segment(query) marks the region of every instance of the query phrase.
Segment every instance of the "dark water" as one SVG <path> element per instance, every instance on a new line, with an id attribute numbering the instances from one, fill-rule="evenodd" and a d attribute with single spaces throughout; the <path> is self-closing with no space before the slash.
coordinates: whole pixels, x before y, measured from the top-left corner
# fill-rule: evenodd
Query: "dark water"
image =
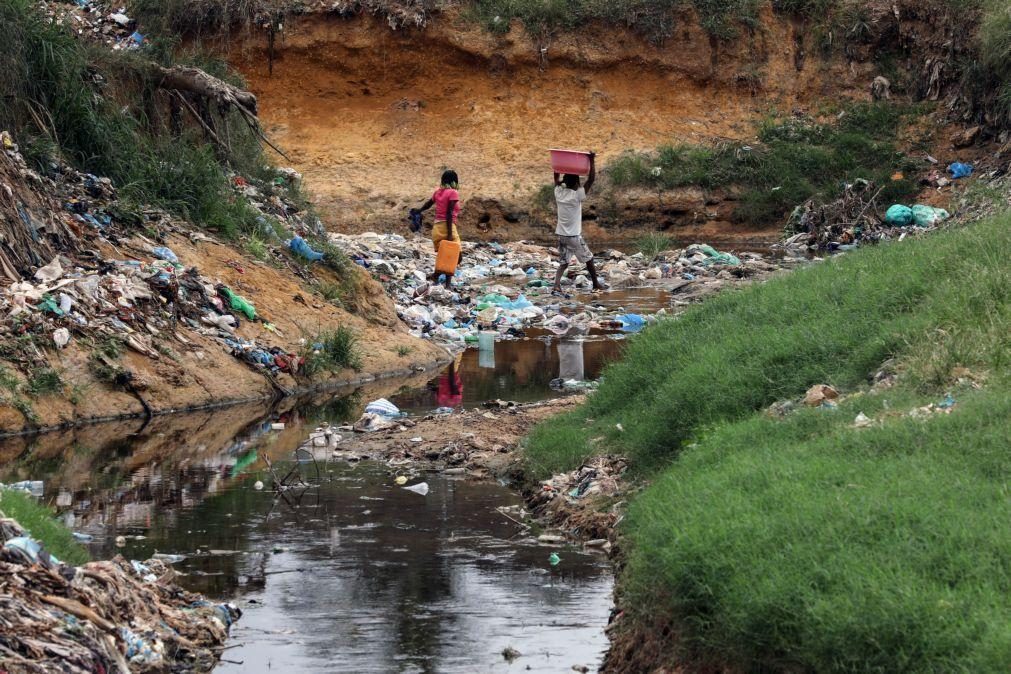
<path id="1" fill-rule="evenodd" d="M 526 339 L 496 342 L 493 350 L 468 349 L 460 355 L 456 370 L 462 384 L 461 397 L 457 401 L 446 395 L 445 383 L 440 394 L 440 377 L 436 377 L 425 386 L 398 392 L 389 399 L 404 411 L 411 413 L 424 413 L 443 406 L 473 407 L 494 399 L 530 402 L 565 395 L 552 389 L 549 384 L 555 378 L 592 381 L 598 379 L 604 366 L 619 357 L 624 336 L 604 333 L 558 336 L 543 330 L 528 330 Z"/>
<path id="2" fill-rule="evenodd" d="M 424 497 L 394 485 L 394 471 L 381 463 L 296 464 L 294 451 L 320 421 L 339 422 L 356 417 L 367 400 L 389 395 L 395 383 L 346 395 L 333 395 L 271 411 L 244 407 L 159 418 L 146 427 L 139 422 L 110 424 L 0 442 L 0 481 L 44 479 L 45 497 L 74 530 L 94 537 L 88 547 L 97 559 L 121 553 L 130 558 L 144 559 L 158 552 L 186 556 L 177 565 L 183 586 L 235 602 L 245 611 L 225 656 L 221 671 L 399 672 L 567 671 L 574 665 L 595 666 L 607 644 L 603 630 L 611 604 L 612 574 L 605 558 L 568 547 L 547 548 L 495 509 L 520 505 L 518 497 L 502 485 L 434 474 L 411 475 L 410 485 L 426 480 L 431 491 Z M 309 485 L 279 495 L 253 488 L 257 479 L 267 480 L 263 457 L 270 457 L 278 474 L 298 470 Z M 500 653 L 508 646 L 524 654 L 510 664 Z M 563 559 L 556 567 L 548 562 L 553 550 Z M 270 430 L 270 423 L 284 420 L 284 430 Z M 117 536 L 126 536 L 125 546 L 117 547 Z"/>

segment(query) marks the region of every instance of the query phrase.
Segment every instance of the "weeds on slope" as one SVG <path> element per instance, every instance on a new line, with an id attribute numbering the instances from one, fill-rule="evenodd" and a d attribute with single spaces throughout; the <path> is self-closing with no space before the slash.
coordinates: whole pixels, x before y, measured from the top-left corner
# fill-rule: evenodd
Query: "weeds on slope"
<path id="1" fill-rule="evenodd" d="M 603 384 L 581 411 L 539 426 L 529 440 L 530 465 L 538 472 L 572 468 L 593 452 L 626 452 L 652 482 L 632 500 L 623 527 L 629 561 L 620 579 L 627 625 L 670 623 L 678 636 L 671 655 L 680 665 L 768 671 L 1003 671 L 1011 657 L 1007 618 L 1011 608 L 1011 509 L 1006 490 L 1011 471 L 1009 415 L 1011 411 L 1011 269 L 1011 213 L 967 227 L 853 253 L 741 291 L 726 293 L 634 337 L 622 361 L 605 370 Z M 835 408 L 803 408 L 779 418 L 763 411 L 772 401 L 798 399 L 809 385 L 826 381 L 849 393 Z M 893 358 L 899 379 L 892 388 L 868 388 L 869 378 L 887 358 Z M 955 407 L 922 409 L 951 394 Z"/>
<path id="2" fill-rule="evenodd" d="M 301 371 L 306 375 L 310 377 L 327 372 L 333 372 L 348 368 L 360 370 L 362 366 L 359 338 L 355 332 L 346 326 L 339 326 L 336 330 L 322 332 L 307 341 L 306 346 L 301 354 L 305 361 Z"/>

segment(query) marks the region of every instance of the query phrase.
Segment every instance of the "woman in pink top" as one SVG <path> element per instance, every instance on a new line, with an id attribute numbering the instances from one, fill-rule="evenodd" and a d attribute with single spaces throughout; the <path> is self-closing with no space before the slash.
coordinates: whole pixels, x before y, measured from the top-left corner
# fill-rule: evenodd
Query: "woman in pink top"
<path id="1" fill-rule="evenodd" d="M 457 222 L 460 210 L 460 199 L 458 189 L 459 180 L 455 171 L 447 170 L 442 175 L 440 188 L 435 191 L 431 198 L 422 205 L 419 211 L 425 211 L 435 205 L 435 221 L 433 225 L 431 234 L 434 247 L 438 253 L 440 243 L 444 240 L 461 241 L 459 234 Z M 451 288 L 451 279 L 447 278 L 445 283 L 447 288 Z M 432 281 L 438 281 L 437 272 Z"/>

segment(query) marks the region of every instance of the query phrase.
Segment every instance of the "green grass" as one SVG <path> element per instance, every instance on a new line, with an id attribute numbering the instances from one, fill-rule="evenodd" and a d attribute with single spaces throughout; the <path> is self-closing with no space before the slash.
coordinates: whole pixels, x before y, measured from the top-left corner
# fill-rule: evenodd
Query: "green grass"
<path id="1" fill-rule="evenodd" d="M 334 372 L 347 368 L 360 370 L 362 366 L 361 353 L 358 334 L 346 326 L 340 326 L 334 330 L 323 332 L 308 340 L 302 354 L 305 360 L 302 372 L 310 377 L 327 372 Z"/>
<path id="2" fill-rule="evenodd" d="M 850 424 L 858 411 L 870 416 L 906 409 L 923 401 L 901 394 L 870 396 L 844 404 L 837 411 L 805 410 L 780 421 L 757 415 L 718 426 L 633 502 L 625 529 L 633 545 L 624 585 L 628 604 L 644 612 L 657 611 L 683 626 L 680 656 L 688 660 L 726 662 L 756 671 L 1001 672 L 1011 660 L 1011 505 L 1005 488 L 1011 472 L 1010 396 L 1006 388 L 965 396 L 952 413 L 925 420 L 896 418 L 880 428 L 854 429 Z"/>
<path id="3" fill-rule="evenodd" d="M 743 191 L 733 218 L 747 223 L 764 224 L 781 218 L 796 206 L 813 197 L 826 201 L 836 197 L 842 184 L 861 178 L 872 180 L 881 188 L 880 203 L 888 204 L 910 198 L 918 190 L 914 179 L 891 180 L 896 171 L 910 171 L 913 167 L 909 159 L 897 151 L 894 138 L 906 110 L 898 105 L 879 104 L 854 104 L 842 110 L 842 119 L 832 124 L 821 124 L 811 120 L 772 118 L 762 123 L 758 130 L 758 143 L 721 143 L 709 146 L 679 144 L 663 146 L 653 153 L 627 153 L 612 161 L 605 170 L 615 188 L 644 187 L 660 190 L 670 190 L 683 187 L 700 187 L 707 190 L 735 187 Z"/>
<path id="4" fill-rule="evenodd" d="M 0 510 L 8 517 L 15 519 L 33 537 L 41 542 L 48 551 L 62 561 L 76 565 L 86 562 L 89 558 L 85 549 L 75 542 L 69 530 L 56 520 L 49 509 L 35 501 L 31 496 L 12 490 L 0 490 Z"/>
<path id="5" fill-rule="evenodd" d="M 42 395 L 50 395 L 61 391 L 63 387 L 63 382 L 58 372 L 51 368 L 39 368 L 31 371 L 29 379 L 26 386 L 26 392 L 35 397 Z"/>
<path id="6" fill-rule="evenodd" d="M 645 235 L 638 239 L 635 244 L 637 251 L 642 253 L 648 260 L 653 260 L 661 253 L 671 248 L 674 240 L 671 236 L 656 232 Z"/>
<path id="7" fill-rule="evenodd" d="M 573 468 L 590 454 L 621 452 L 633 459 L 633 477 L 647 483 L 632 499 L 622 529 L 629 561 L 619 580 L 630 625 L 669 622 L 678 636 L 668 653 L 673 662 L 759 671 L 1004 671 L 1011 656 L 1011 502 L 1007 496 L 1011 439 L 1011 300 L 1011 213 L 960 229 L 858 251 L 741 290 L 725 292 L 632 338 L 622 360 L 604 370 L 602 386 L 581 409 L 538 426 L 527 440 L 528 466 L 535 477 Z M 830 383 L 849 395 L 834 409 L 804 407 L 779 419 L 762 411 L 774 401 L 799 399 L 811 384 Z M 958 403 L 951 413 L 912 418 L 909 411 L 940 400 L 950 392 Z M 869 389 L 870 377 L 890 358 L 899 376 L 893 388 Z M 967 368 L 980 387 L 956 379 L 957 368 Z M 875 420 L 872 428 L 853 427 L 859 412 Z"/>

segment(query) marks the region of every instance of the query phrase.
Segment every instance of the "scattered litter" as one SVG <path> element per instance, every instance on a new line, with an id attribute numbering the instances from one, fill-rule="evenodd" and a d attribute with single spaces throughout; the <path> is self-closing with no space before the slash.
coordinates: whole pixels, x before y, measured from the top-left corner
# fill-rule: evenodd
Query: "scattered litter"
<path id="1" fill-rule="evenodd" d="M 839 395 L 836 389 L 828 385 L 820 384 L 811 387 L 806 393 L 804 399 L 804 404 L 808 406 L 815 407 L 820 406 L 829 401 L 837 399 Z"/>
<path id="2" fill-rule="evenodd" d="M 548 559 L 550 566 L 557 566 L 561 561 L 560 556 L 556 553 L 551 553 Z"/>
<path id="3" fill-rule="evenodd" d="M 401 486 L 405 485 L 407 483 L 408 479 L 406 476 L 400 475 L 396 477 L 394 481 L 396 485 Z"/>
<path id="4" fill-rule="evenodd" d="M 857 428 L 865 428 L 869 427 L 873 425 L 873 420 L 860 412 L 856 417 L 854 421 L 853 426 Z"/>
<path id="5" fill-rule="evenodd" d="M 254 490 L 260 491 L 264 488 L 264 484 L 262 481 L 258 480 L 253 485 Z"/>
<path id="6" fill-rule="evenodd" d="M 44 493 L 44 481 L 38 480 L 27 480 L 5 485 L 0 482 L 0 489 L 5 489 L 25 492 L 34 497 L 41 498 Z"/>
<path id="7" fill-rule="evenodd" d="M 284 430 L 285 428 L 285 423 L 283 422 L 275 422 L 270 425 L 271 430 Z"/>
<path id="8" fill-rule="evenodd" d="M 423 496 L 426 496 L 429 492 L 429 486 L 427 482 L 422 482 L 415 485 L 404 487 L 405 490 L 413 492 Z"/>
<path id="9" fill-rule="evenodd" d="M 959 179 L 970 176 L 973 172 L 973 167 L 971 164 L 960 162 L 954 162 L 947 167 L 947 171 L 951 175 L 952 179 Z"/>

